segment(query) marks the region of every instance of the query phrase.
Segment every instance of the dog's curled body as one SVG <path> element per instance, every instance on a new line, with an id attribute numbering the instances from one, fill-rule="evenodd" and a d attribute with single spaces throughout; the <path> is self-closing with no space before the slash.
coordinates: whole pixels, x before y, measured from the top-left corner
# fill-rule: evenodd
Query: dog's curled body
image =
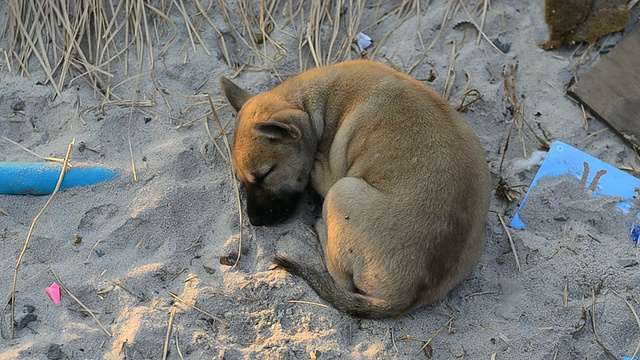
<path id="1" fill-rule="evenodd" d="M 320 296 L 339 310 L 356 317 L 381 318 L 403 314 L 415 307 L 431 303 L 443 297 L 457 284 L 470 274 L 477 263 L 484 247 L 486 217 L 489 205 L 491 180 L 483 151 L 475 134 L 457 112 L 436 93 L 415 79 L 375 62 L 357 60 L 307 71 L 286 81 L 268 92 L 252 97 L 225 78 L 221 81 L 229 102 L 239 111 L 234 137 L 233 160 L 237 175 L 247 190 L 248 213 L 252 222 L 265 223 L 277 221 L 292 211 L 285 198 L 295 201 L 308 182 L 324 198 L 323 219 L 316 225 L 324 251 L 328 274 L 282 256 L 276 256 L 275 262 L 288 271 L 305 279 Z M 268 221 L 256 213 L 269 212 Z"/>

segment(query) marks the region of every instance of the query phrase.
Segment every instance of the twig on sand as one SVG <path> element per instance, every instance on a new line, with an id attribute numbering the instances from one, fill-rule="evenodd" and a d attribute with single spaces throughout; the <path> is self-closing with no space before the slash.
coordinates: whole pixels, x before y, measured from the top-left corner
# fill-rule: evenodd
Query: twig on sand
<path id="1" fill-rule="evenodd" d="M 499 214 L 497 214 L 498 217 L 500 222 L 504 229 L 508 237 L 509 241 L 514 257 L 518 273 L 520 273 L 521 272 L 521 268 L 518 256 L 513 239 L 504 221 L 503 217 Z"/>
<path id="2" fill-rule="evenodd" d="M 522 130 L 522 123 L 526 126 L 540 144 L 539 149 L 547 151 L 550 149 L 550 145 L 536 133 L 526 120 L 524 115 L 523 108 L 518 105 L 518 98 L 515 87 L 515 78 L 516 66 L 510 66 L 508 71 L 505 69 L 503 76 L 503 86 L 506 98 L 510 104 L 513 117 L 507 131 L 507 135 L 503 149 L 498 172 L 498 181 L 497 194 L 503 197 L 509 202 L 514 200 L 519 192 L 515 188 L 510 186 L 502 175 L 504 162 L 509 145 L 514 126 L 517 127 L 522 142 L 523 150 L 525 146 L 524 137 Z M 526 157 L 526 150 L 523 155 Z"/>
<path id="3" fill-rule="evenodd" d="M 162 359 L 165 360 L 167 359 L 168 351 L 168 347 L 174 318 L 177 310 L 177 306 L 175 302 L 174 303 L 170 312 L 170 316 L 167 328 L 167 330 L 164 343 L 163 351 L 163 355 Z"/>
<path id="4" fill-rule="evenodd" d="M 314 305 L 326 308 L 328 308 L 330 307 L 326 305 L 321 303 L 307 301 L 297 300 L 288 300 L 287 303 L 306 304 L 310 305 Z"/>
<path id="5" fill-rule="evenodd" d="M 87 307 L 75 296 L 66 288 L 61 280 L 51 266 L 49 269 L 53 275 L 57 282 L 60 287 L 61 288 L 88 313 L 91 315 L 94 320 L 99 326 L 107 336 L 112 337 L 112 335 L 103 325 L 99 320 L 95 314 Z"/>
<path id="6" fill-rule="evenodd" d="M 237 202 L 239 222 L 239 236 L 238 253 L 238 257 L 233 266 L 236 269 L 241 257 L 242 252 L 243 230 L 243 217 L 240 196 L 239 188 L 237 182 L 235 178 L 234 171 L 230 162 L 229 164 L 229 168 L 231 176 L 232 184 L 233 182 Z M 211 95 L 208 96 L 211 109 L 211 113 L 219 128 L 220 134 L 225 146 L 228 158 L 227 159 L 229 162 L 231 158 L 231 152 L 230 145 L 221 122 L 217 114 Z M 209 123 L 206 120 L 205 124 Z M 214 140 L 212 137 L 211 139 L 213 142 Z"/>
<path id="7" fill-rule="evenodd" d="M 92 247 L 88 255 L 87 256 L 86 260 L 84 261 L 84 265 L 88 264 L 90 260 L 91 256 L 93 253 L 95 249 L 102 240 L 103 239 L 98 239 L 94 245 Z"/>
<path id="8" fill-rule="evenodd" d="M 592 289 L 592 294 L 591 317 L 591 322 L 592 328 L 594 335 L 595 340 L 602 349 L 604 353 L 609 359 L 614 360 L 618 359 L 600 340 L 598 337 L 596 329 L 596 325 L 595 316 L 596 315 L 595 308 L 596 303 L 595 296 L 595 289 Z"/>
<path id="9" fill-rule="evenodd" d="M 64 178 L 68 165 L 71 150 L 75 142 L 74 138 L 68 146 L 58 181 L 51 195 L 43 207 L 33 220 L 30 227 L 22 250 L 19 256 L 14 269 L 14 273 L 11 294 L 11 339 L 14 339 L 15 327 L 15 306 L 16 308 L 15 295 L 19 269 L 23 258 L 26 253 L 33 231 L 37 222 L 52 201 L 59 189 Z"/>
<path id="10" fill-rule="evenodd" d="M 463 297 L 466 299 L 477 296 L 486 295 L 491 295 L 499 293 L 496 291 L 484 291 L 480 292 L 472 293 Z"/>
<path id="11" fill-rule="evenodd" d="M 454 317 L 450 317 L 448 321 L 443 325 L 428 339 L 422 339 L 414 337 L 407 335 L 403 337 L 398 339 L 400 341 L 416 341 L 423 342 L 423 345 L 418 352 L 418 354 L 426 349 L 440 332 L 449 326 L 451 323 L 455 318 Z"/>
<path id="12" fill-rule="evenodd" d="M 624 301 L 631 311 L 634 317 L 639 328 L 640 328 L 640 318 L 632 305 L 622 296 L 614 290 L 610 289 L 613 293 L 616 296 Z M 634 352 L 630 358 L 632 359 L 636 359 L 636 357 L 640 351 L 640 340 Z"/>
<path id="13" fill-rule="evenodd" d="M 445 100 L 449 101 L 450 95 L 454 85 L 455 85 L 456 76 L 455 69 L 455 60 L 458 54 L 457 49 L 456 43 L 454 40 L 452 43 L 452 48 L 451 53 L 449 59 L 449 65 L 447 75 L 445 82 L 443 93 L 442 95 Z"/>
<path id="14" fill-rule="evenodd" d="M 2 135 L 0 135 L 0 139 L 1 138 L 10 143 L 19 147 L 23 150 L 30 154 L 43 160 L 48 161 L 60 163 L 64 163 L 64 159 L 49 157 L 42 156 L 30 150 L 24 146 Z M 71 168 L 71 164 L 67 164 L 68 167 Z"/>
<path id="15" fill-rule="evenodd" d="M 222 150 L 215 140 L 215 139 L 211 133 L 209 128 L 208 121 L 209 116 L 213 113 L 209 112 L 205 115 L 205 119 L 204 123 L 207 134 L 210 139 L 215 147 L 217 151 L 220 155 L 225 161 L 225 162 L 229 162 L 229 158 L 227 156 Z"/>
<path id="16" fill-rule="evenodd" d="M 208 312 L 201 309 L 195 306 L 190 304 L 173 292 L 169 292 L 170 295 L 177 301 L 189 307 L 210 318 L 213 320 L 217 321 L 224 325 L 228 327 L 228 323 L 218 317 L 213 315 Z"/>
<path id="17" fill-rule="evenodd" d="M 471 88 L 464 91 L 462 95 L 462 99 L 460 105 L 456 107 L 456 111 L 460 112 L 464 112 L 468 111 L 469 107 L 476 102 L 482 99 L 483 95 L 475 88 Z M 467 102 L 467 98 L 472 98 Z"/>
<path id="18" fill-rule="evenodd" d="M 479 29 L 478 30 L 478 36 L 476 41 L 476 45 L 479 45 L 482 38 L 482 34 L 484 31 L 484 26 L 486 18 L 487 11 L 489 0 L 484 0 L 483 9 L 480 25 Z"/>
<path id="19" fill-rule="evenodd" d="M 466 7 L 464 1 L 460 0 L 459 1 L 468 17 L 471 22 L 478 31 L 480 36 L 484 38 L 499 54 L 504 56 L 510 59 L 512 59 L 512 57 L 506 54 L 500 49 L 496 46 L 496 45 L 486 34 L 481 27 L 477 23 L 474 19 L 473 17 Z"/>
<path id="20" fill-rule="evenodd" d="M 505 70 L 503 87 L 504 85 L 505 94 L 509 103 L 513 106 L 514 116 L 514 121 L 519 118 L 521 122 L 525 124 L 535 138 L 540 144 L 541 149 L 548 150 L 550 149 L 550 145 L 536 133 L 526 119 L 524 115 L 523 109 L 518 104 L 518 97 L 516 92 L 515 83 L 515 78 L 516 66 L 510 66 L 510 73 L 508 77 Z M 518 124 L 518 128 L 521 129 L 521 124 Z"/>
<path id="21" fill-rule="evenodd" d="M 180 348 L 178 334 L 178 332 L 176 332 L 175 335 L 176 349 L 180 358 L 180 359 L 184 360 L 184 358 L 182 352 Z"/>

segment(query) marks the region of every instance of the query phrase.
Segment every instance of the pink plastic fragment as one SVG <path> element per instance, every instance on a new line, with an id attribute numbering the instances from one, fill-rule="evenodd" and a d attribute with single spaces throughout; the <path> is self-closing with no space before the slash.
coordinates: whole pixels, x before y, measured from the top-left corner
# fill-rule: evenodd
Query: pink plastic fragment
<path id="1" fill-rule="evenodd" d="M 60 305 L 61 302 L 60 289 L 59 285 L 55 282 L 53 282 L 51 286 L 45 289 L 45 290 L 52 300 L 56 305 Z"/>

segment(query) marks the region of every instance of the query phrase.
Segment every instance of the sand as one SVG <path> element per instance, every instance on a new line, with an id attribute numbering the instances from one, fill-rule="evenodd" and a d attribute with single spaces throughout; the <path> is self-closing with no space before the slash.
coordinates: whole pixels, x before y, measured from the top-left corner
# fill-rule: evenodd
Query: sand
<path id="1" fill-rule="evenodd" d="M 71 163 L 98 163 L 120 171 L 116 181 L 59 192 L 37 224 L 19 271 L 16 298 L 17 316 L 28 304 L 36 319 L 17 331 L 10 341 L 10 306 L 3 311 L 0 359 L 161 359 L 170 322 L 169 359 L 330 359 L 334 358 L 535 359 L 601 359 L 637 355 L 640 330 L 631 308 L 639 310 L 640 276 L 638 250 L 607 204 L 583 197 L 556 204 L 576 191 L 564 181 L 538 185 L 538 200 L 530 196 L 528 214 L 540 222 L 525 230 L 509 229 L 522 271 L 517 269 L 511 245 L 497 215 L 509 222 L 537 168 L 514 170 L 512 161 L 529 156 L 540 145 L 525 126 L 513 132 L 503 171 L 504 180 L 522 193 L 510 204 L 494 196 L 488 218 L 486 249 L 474 273 L 439 303 L 412 311 L 409 315 L 383 320 L 356 320 L 327 307 L 303 281 L 272 267 L 271 256 L 280 252 L 320 266 L 312 225 L 319 209 L 308 194 L 293 217 L 277 226 L 253 228 L 244 219 L 242 253 L 237 268 L 221 264 L 237 258 L 240 231 L 236 198 L 227 161 L 208 137 L 203 119 L 178 129 L 210 110 L 206 98 L 188 96 L 210 93 L 217 104 L 223 104 L 217 78 L 236 75 L 224 59 L 216 33 L 206 24 L 200 24 L 203 41 L 213 54 L 191 47 L 185 29 L 179 26 L 177 38 L 150 71 L 146 61 L 141 75 L 113 90 L 123 99 L 138 99 L 154 99 L 154 86 L 168 90 L 163 94 L 156 90 L 153 107 L 100 106 L 101 100 L 88 83 L 79 78 L 64 87 L 58 97 L 51 86 L 42 86 L 46 76 L 33 62 L 29 79 L 0 59 L 0 134 L 43 156 L 63 157 L 69 143 L 75 138 Z M 368 52 L 383 63 L 391 62 L 441 93 L 450 92 L 449 102 L 457 107 L 465 90 L 474 88 L 484 96 L 462 114 L 481 139 L 496 187 L 503 149 L 514 110 L 503 89 L 503 70 L 516 65 L 515 82 L 517 105 L 540 138 L 563 141 L 616 166 L 628 166 L 635 161 L 633 149 L 603 122 L 590 119 L 585 131 L 582 109 L 561 91 L 574 75 L 579 77 L 601 58 L 596 47 L 545 52 L 537 46 L 548 38 L 542 1 L 491 1 L 483 26 L 487 37 L 510 45 L 504 56 L 477 34 L 465 9 L 453 2 L 437 0 L 400 22 L 395 14 L 381 20 L 374 6 L 363 6 L 359 28 L 376 42 Z M 313 65 L 307 48 L 298 53 L 302 21 L 286 22 L 287 16 L 277 11 L 276 28 L 270 35 L 288 52 L 274 62 L 263 61 L 243 43 L 233 43 L 229 26 L 215 3 L 209 16 L 225 35 L 231 56 L 250 63 L 234 80 L 254 93 L 265 91 L 287 77 Z M 33 219 L 48 197 L 0 195 L 0 297 L 8 304 L 14 268 Z M 103 323 L 105 330 L 64 290 L 58 307 L 44 293 L 55 277 Z M 0 138 L 0 161 L 38 161 L 20 148 Z M 112 84 L 133 77 L 114 59 Z M 480 24 L 482 2 L 467 1 L 466 9 Z M 233 27 L 242 28 L 237 5 L 228 1 Z M 216 122 L 208 122 L 217 146 L 224 150 Z M 218 110 L 223 124 L 234 118 L 229 106 Z M 620 33 L 599 40 L 601 45 L 616 44 Z M 338 59 L 358 57 L 353 51 L 343 51 Z M 171 18 L 181 25 L 181 17 L 176 11 Z M 18 102 L 24 102 L 23 111 L 13 111 Z M 129 144 L 136 168 L 134 181 Z M 443 18 L 450 9 L 450 20 L 442 26 Z M 8 14 L 0 10 L 0 24 Z M 434 46 L 421 58 L 424 47 Z"/>

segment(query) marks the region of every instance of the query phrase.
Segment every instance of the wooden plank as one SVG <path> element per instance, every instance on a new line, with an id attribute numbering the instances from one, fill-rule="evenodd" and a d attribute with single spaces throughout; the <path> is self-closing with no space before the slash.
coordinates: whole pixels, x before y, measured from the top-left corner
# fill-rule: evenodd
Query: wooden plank
<path id="1" fill-rule="evenodd" d="M 640 25 L 628 33 L 609 54 L 603 55 L 602 59 L 575 84 L 569 89 L 569 94 L 576 98 L 592 111 L 595 115 L 607 122 L 630 142 L 640 147 Z"/>

